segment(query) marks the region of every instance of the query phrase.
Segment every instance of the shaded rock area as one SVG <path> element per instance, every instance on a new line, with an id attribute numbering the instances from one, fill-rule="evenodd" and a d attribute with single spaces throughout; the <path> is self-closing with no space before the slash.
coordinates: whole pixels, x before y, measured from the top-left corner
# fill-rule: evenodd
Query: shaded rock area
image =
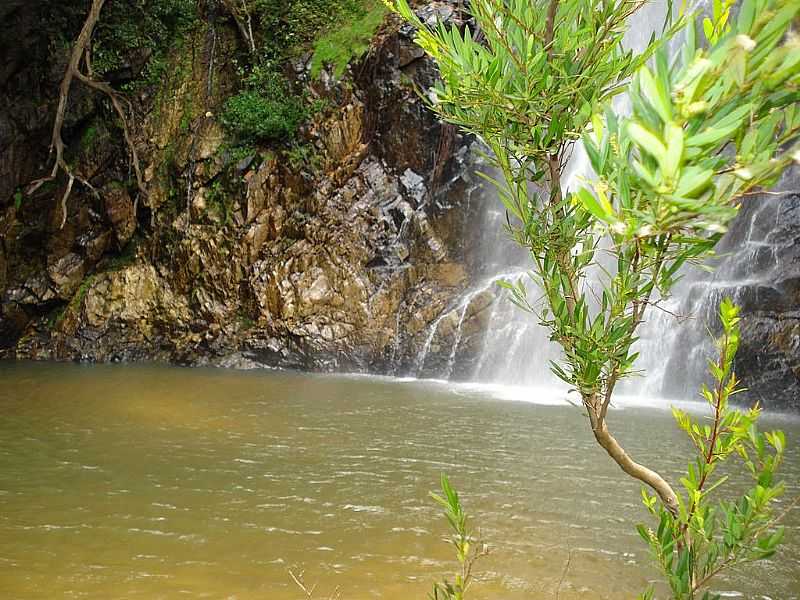
<path id="1" fill-rule="evenodd" d="M 14 179 L 5 192 L 0 219 L 0 290 L 3 294 L 0 351 L 4 357 L 91 361 L 157 360 L 189 365 L 257 366 L 398 373 L 411 372 L 433 322 L 469 288 L 473 258 L 468 252 L 481 204 L 471 140 L 435 119 L 415 93 L 433 84 L 437 73 L 412 42 L 413 32 L 392 21 L 380 31 L 366 57 L 338 81 L 329 72 L 312 81 L 304 59 L 293 65 L 298 82 L 328 106 L 303 127 L 303 156 L 278 147 L 243 157 L 232 153 L 216 114 L 235 87 L 234 67 L 240 44 L 233 24 L 209 20 L 173 58 L 157 95 L 139 100 L 137 138 L 148 195 L 140 197 L 129 183 L 127 155 L 115 127 L 107 122 L 102 102 L 76 97 L 67 138 L 77 169 L 97 191 L 78 189 L 69 197 L 66 226 L 59 230 L 62 181 L 20 200 L 19 190 L 47 165 L 46 134 L 52 115 L 52 101 L 30 126 L 12 125 L 11 156 L 28 155 L 26 168 L 0 161 Z M 11 79 L 7 94 L 20 101 L 29 82 Z M 449 18 L 454 10 L 440 1 L 427 9 Z M 57 87 L 57 68 L 40 85 Z"/>
<path id="2" fill-rule="evenodd" d="M 748 389 L 745 395 L 750 401 L 758 401 L 764 406 L 800 411 L 800 190 L 800 175 L 796 171 L 788 174 L 786 184 L 794 190 L 779 197 L 766 197 L 760 201 L 775 203 L 775 220 L 760 225 L 768 231 L 765 237 L 769 249 L 767 253 L 775 260 L 766 271 L 759 262 L 766 260 L 755 255 L 753 273 L 765 273 L 769 276 L 759 285 L 745 284 L 737 296 L 748 296 L 748 302 L 744 303 L 742 323 L 742 342 L 736 361 L 737 375 L 743 379 Z"/>

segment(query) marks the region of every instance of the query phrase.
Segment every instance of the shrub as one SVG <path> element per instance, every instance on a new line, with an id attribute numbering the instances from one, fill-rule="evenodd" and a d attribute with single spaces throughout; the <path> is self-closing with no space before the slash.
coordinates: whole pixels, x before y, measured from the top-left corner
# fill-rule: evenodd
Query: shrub
<path id="1" fill-rule="evenodd" d="M 349 22 L 319 38 L 314 45 L 314 52 L 311 64 L 311 77 L 316 77 L 325 64 L 332 65 L 336 77 L 341 76 L 350 61 L 361 56 L 368 50 L 370 42 L 376 30 L 382 22 L 387 9 L 382 4 L 377 3 L 370 8 L 368 2 L 365 6 L 366 11 L 362 15 L 354 17 Z"/>
<path id="2" fill-rule="evenodd" d="M 226 102 L 222 116 L 223 124 L 239 143 L 268 142 L 286 141 L 292 139 L 307 113 L 300 99 L 288 93 L 280 95 L 274 91 L 266 93 L 254 90 L 245 90 L 232 97 Z"/>
<path id="3" fill-rule="evenodd" d="M 450 527 L 450 534 L 449 541 L 455 550 L 459 568 L 452 581 L 446 580 L 434 584 L 433 590 L 429 597 L 433 600 L 464 600 L 467 592 L 474 580 L 474 566 L 477 561 L 488 554 L 488 546 L 475 537 L 468 523 L 468 517 L 463 507 L 457 491 L 452 487 L 447 477 L 442 474 L 441 481 L 442 495 L 431 493 L 431 497 L 439 504 Z"/>
<path id="4" fill-rule="evenodd" d="M 685 27 L 686 41 L 681 54 L 670 62 L 662 42 L 654 42 L 639 58 L 621 47 L 624 24 L 637 5 L 607 3 L 600 10 L 592 0 L 508 0 L 475 0 L 470 7 L 481 33 L 421 23 L 405 0 L 396 0 L 394 8 L 418 27 L 418 44 L 437 61 L 443 79 L 434 89 L 432 106 L 443 118 L 481 136 L 490 147 L 500 181 L 493 181 L 508 213 L 510 233 L 532 256 L 532 278 L 543 295 L 542 301 L 528 299 L 524 285 L 508 285 L 515 301 L 547 328 L 564 353 L 551 367 L 555 374 L 580 394 L 594 438 L 624 472 L 650 486 L 674 515 L 678 510 L 676 492 L 661 475 L 630 458 L 609 430 L 608 411 L 618 381 L 635 374 L 637 330 L 653 302 L 669 295 L 681 265 L 710 256 L 745 195 L 770 184 L 799 156 L 800 114 L 797 107 L 800 61 L 795 37 L 785 35 L 800 8 L 796 0 L 745 0 L 735 22 L 728 22 L 725 11 L 716 11 L 712 38 L 698 42 L 694 16 L 682 19 L 668 30 L 668 36 Z M 577 139 L 582 139 L 597 178 L 572 190 L 562 187 L 562 176 Z M 609 106 L 612 96 L 627 90 L 634 108 L 631 115 L 618 114 Z M 599 259 L 606 254 L 617 269 L 609 271 Z M 654 72 L 643 64 L 654 55 Z M 599 246 L 603 237 L 611 243 L 607 251 Z"/>
<path id="5" fill-rule="evenodd" d="M 679 513 L 675 515 L 658 505 L 657 498 L 642 490 L 644 504 L 658 521 L 657 531 L 639 524 L 638 531 L 650 547 L 675 600 L 693 600 L 701 591 L 703 600 L 720 600 L 721 596 L 705 589 L 716 575 L 743 563 L 763 560 L 773 555 L 783 538 L 784 528 L 777 527 L 771 504 L 784 493 L 784 484 L 775 478 L 787 444 L 783 431 L 761 432 L 756 428 L 760 410 L 756 407 L 743 412 L 728 405 L 730 398 L 741 389 L 732 367 L 739 343 L 739 309 L 726 298 L 719 309 L 723 332 L 718 342 L 719 356 L 717 361 L 710 362 L 710 373 L 715 385 L 710 389 L 704 385 L 701 392 L 711 411 L 711 419 L 700 422 L 681 410 L 673 407 L 673 414 L 680 428 L 686 432 L 698 452 L 681 481 L 686 492 L 679 495 Z M 752 486 L 736 500 L 719 499 L 729 475 L 718 476 L 717 471 L 729 459 L 738 455 L 742 460 L 743 466 L 752 479 Z M 653 599 L 653 590 L 649 589 L 641 596 L 641 600 Z"/>
<path id="6" fill-rule="evenodd" d="M 552 363 L 553 372 L 579 394 L 594 438 L 625 473 L 649 486 L 658 495 L 645 500 L 662 517 L 657 537 L 663 566 L 676 600 L 691 600 L 711 575 L 739 560 L 769 555 L 780 537 L 762 537 L 766 507 L 779 491 L 770 480 L 783 446 L 782 434 L 757 435 L 752 428 L 757 414 L 725 413 L 724 406 L 736 386 L 730 372 L 731 348 L 725 344 L 721 362 L 711 368 L 722 390 L 703 394 L 715 406 L 721 431 L 730 426 L 732 437 L 714 437 L 710 427 L 678 421 L 712 460 L 689 467 L 685 499 L 658 473 L 633 460 L 609 430 L 608 411 L 618 381 L 635 374 L 637 331 L 651 305 L 670 294 L 682 265 L 709 257 L 745 197 L 773 184 L 793 160 L 800 163 L 800 111 L 797 104 L 800 87 L 800 53 L 796 37 L 788 32 L 800 9 L 797 0 L 744 0 L 735 19 L 730 19 L 730 3 L 714 2 L 713 19 L 704 20 L 705 40 L 699 40 L 694 15 L 684 15 L 638 57 L 621 46 L 627 20 L 643 3 L 598 3 L 591 0 L 473 0 L 469 5 L 475 23 L 460 29 L 440 23 L 430 27 L 420 21 L 406 0 L 395 0 L 389 4 L 418 28 L 417 42 L 438 64 L 442 78 L 431 94 L 431 107 L 444 119 L 482 137 L 493 153 L 489 158 L 499 175 L 494 182 L 507 213 L 509 233 L 531 254 L 533 278 L 542 298 L 529 301 L 524 284 L 506 284 L 516 304 L 531 312 L 563 349 L 561 360 Z M 720 529 L 729 528 L 720 544 L 692 518 L 711 514 L 698 512 L 715 457 L 731 448 L 745 453 L 759 484 L 740 503 L 719 505 Z M 577 139 L 582 140 L 596 177 L 568 189 L 561 180 Z M 671 61 L 664 49 L 665 41 L 683 28 L 687 36 L 681 53 Z M 633 106 L 630 115 L 612 109 L 611 98 L 626 90 Z M 732 307 L 724 305 L 723 324 L 731 335 Z"/>
<path id="7" fill-rule="evenodd" d="M 324 34 L 344 27 L 353 20 L 363 17 L 366 12 L 377 4 L 377 0 L 252 0 L 250 12 L 256 17 L 262 39 L 258 45 L 260 50 L 267 58 L 280 62 L 305 50 Z"/>
<path id="8" fill-rule="evenodd" d="M 166 66 L 166 55 L 171 46 L 189 32 L 197 23 L 197 3 L 192 0 L 141 0 L 137 2 L 114 2 L 109 4 L 97 26 L 92 45 L 93 69 L 101 77 L 124 68 L 136 53 L 149 55 L 139 82 L 148 85 L 157 85 Z"/>

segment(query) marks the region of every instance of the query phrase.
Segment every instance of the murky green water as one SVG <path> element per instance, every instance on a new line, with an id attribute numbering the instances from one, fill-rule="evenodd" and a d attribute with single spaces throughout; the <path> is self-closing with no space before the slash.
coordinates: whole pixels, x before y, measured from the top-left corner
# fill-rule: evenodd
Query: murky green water
<path id="1" fill-rule="evenodd" d="M 354 378 L 141 367 L 95 367 L 0 364 L 0 598 L 216 598 L 294 600 L 302 596 L 287 573 L 305 571 L 306 582 L 319 585 L 315 597 L 325 599 L 338 588 L 343 600 L 425 598 L 431 582 L 451 567 L 443 522 L 427 497 L 442 472 L 449 472 L 494 551 L 479 567 L 482 579 L 473 597 L 497 600 L 552 598 L 563 576 L 559 599 L 633 599 L 654 573 L 633 525 L 646 517 L 637 500 L 639 486 L 627 480 L 591 442 L 581 413 L 571 407 L 498 400 L 491 391 L 441 385 Z M 635 456 L 673 475 L 688 447 L 665 411 L 642 407 L 622 409 L 613 415 L 614 426 Z M 800 599 L 800 509 L 790 512 L 788 545 L 780 557 L 721 584 L 720 589 L 750 598 L 781 600 Z M 784 472 L 792 496 L 800 492 L 800 424 L 792 419 L 770 417 L 781 424 L 794 444 Z"/>

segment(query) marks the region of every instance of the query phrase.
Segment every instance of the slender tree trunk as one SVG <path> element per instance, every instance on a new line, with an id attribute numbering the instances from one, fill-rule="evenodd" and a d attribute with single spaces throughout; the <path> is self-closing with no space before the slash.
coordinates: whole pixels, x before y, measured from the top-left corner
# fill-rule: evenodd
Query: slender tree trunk
<path id="1" fill-rule="evenodd" d="M 610 432 L 607 426 L 605 418 L 601 415 L 601 404 L 594 395 L 584 396 L 584 404 L 587 409 L 592 430 L 595 438 L 600 445 L 625 473 L 647 485 L 655 491 L 664 505 L 672 514 L 677 515 L 678 509 L 677 495 L 669 483 L 657 472 L 634 461 Z"/>

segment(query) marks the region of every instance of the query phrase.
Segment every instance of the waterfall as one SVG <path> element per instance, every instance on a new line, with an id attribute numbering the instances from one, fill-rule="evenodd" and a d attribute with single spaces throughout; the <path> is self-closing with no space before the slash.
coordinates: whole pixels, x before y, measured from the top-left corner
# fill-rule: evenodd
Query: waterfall
<path id="1" fill-rule="evenodd" d="M 715 354 L 711 333 L 716 333 L 718 307 L 722 298 L 729 297 L 748 314 L 782 303 L 784 273 L 791 271 L 786 267 L 794 254 L 791 247 L 795 236 L 786 232 L 792 225 L 783 223 L 781 216 L 796 205 L 797 175 L 789 172 L 770 197 L 760 196 L 745 198 L 739 215 L 717 247 L 717 257 L 707 262 L 712 269 L 688 268 L 683 270 L 683 280 L 678 283 L 671 298 L 663 304 L 663 310 L 652 310 L 641 331 L 639 346 L 642 356 L 641 366 L 649 373 L 642 390 L 646 395 L 686 399 L 697 397 L 697 389 L 706 378 L 707 360 Z"/>
<path id="2" fill-rule="evenodd" d="M 536 316 L 526 313 L 514 305 L 496 283 L 500 280 L 526 283 L 530 300 L 536 300 L 538 291 L 528 274 L 530 263 L 526 252 L 510 240 L 503 229 L 505 214 L 492 190 L 486 189 L 481 230 L 486 239 L 481 241 L 482 282 L 466 292 L 451 310 L 445 312 L 432 324 L 415 366 L 415 376 L 464 379 L 478 382 L 565 390 L 565 386 L 550 372 L 550 361 L 560 358 L 560 347 L 549 339 L 549 332 L 538 324 Z M 621 386 L 622 393 L 653 397 L 668 396 L 691 400 L 704 376 L 706 361 L 714 349 L 707 331 L 713 326 L 720 299 L 726 296 L 745 306 L 758 304 L 769 292 L 780 262 L 772 236 L 780 209 L 780 203 L 760 198 L 745 204 L 741 214 L 719 245 L 717 258 L 709 263 L 714 269 L 685 268 L 671 298 L 653 306 L 641 328 L 636 350 L 642 354 L 638 366 L 645 376 L 630 379 Z M 627 47 L 642 51 L 653 32 L 659 33 L 664 21 L 666 2 L 652 2 L 632 17 L 625 43 Z M 477 358 L 472 364 L 458 365 L 465 342 L 464 328 L 470 319 L 472 303 L 486 293 L 496 298 L 483 315 L 484 334 L 476 351 Z M 591 174 L 583 148 L 578 145 L 562 179 L 564 190 L 573 189 L 580 178 Z M 628 110 L 627 98 L 619 97 L 614 107 L 621 112 Z M 437 365 L 429 364 L 435 349 L 440 358 Z M 680 39 L 672 44 L 672 54 L 680 46 Z M 667 373 L 680 373 L 679 377 L 670 377 Z M 594 283 L 590 274 L 588 285 Z"/>

